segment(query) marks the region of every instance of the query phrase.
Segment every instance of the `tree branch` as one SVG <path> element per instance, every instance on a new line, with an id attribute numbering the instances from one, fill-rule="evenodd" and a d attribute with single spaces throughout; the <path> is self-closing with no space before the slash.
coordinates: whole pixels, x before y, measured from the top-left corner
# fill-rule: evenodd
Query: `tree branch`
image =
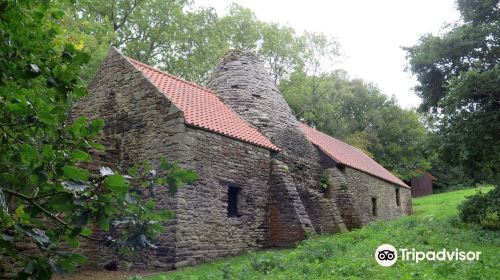
<path id="1" fill-rule="evenodd" d="M 31 199 L 36 200 L 47 197 L 59 194 L 65 193 L 67 192 L 59 191 L 58 192 L 54 192 L 42 195 L 36 196 Z"/>
<path id="2" fill-rule="evenodd" d="M 25 143 L 12 135 L 6 130 L 5 129 L 4 127 L 0 125 L 0 129 L 4 132 L 5 135 L 11 138 L 17 142 L 21 144 Z"/>
<path id="3" fill-rule="evenodd" d="M 21 199 L 27 201 L 27 202 L 41 211 L 46 215 L 66 228 L 70 230 L 74 230 L 74 228 L 70 225 L 40 205 L 36 202 L 33 200 L 37 198 L 32 198 L 28 196 L 21 193 L 4 188 L 1 188 L 3 191 Z M 103 239 L 95 238 L 89 236 L 81 235 L 83 234 L 79 234 L 77 235 L 81 237 L 89 240 L 103 242 L 101 241 L 105 241 Z M 46 196 L 48 195 L 43 195 Z"/>

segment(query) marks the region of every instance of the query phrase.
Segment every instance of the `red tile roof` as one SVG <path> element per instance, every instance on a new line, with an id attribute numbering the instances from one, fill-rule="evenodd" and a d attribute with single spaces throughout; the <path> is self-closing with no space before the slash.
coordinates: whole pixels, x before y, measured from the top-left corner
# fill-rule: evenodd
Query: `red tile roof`
<path id="1" fill-rule="evenodd" d="M 334 160 L 342 164 L 377 177 L 387 181 L 401 186 L 406 188 L 410 188 L 406 184 L 383 167 L 360 150 L 328 135 L 308 126 L 302 123 L 299 126 L 310 142 L 316 146 Z"/>
<path id="2" fill-rule="evenodd" d="M 195 84 L 181 79 L 161 71 L 135 60 L 128 58 L 129 61 L 139 70 L 172 102 L 184 113 L 185 120 L 186 124 L 220 134 L 249 143 L 275 151 L 281 150 L 255 128 L 250 125 L 237 114 L 228 107 L 211 91 Z"/>

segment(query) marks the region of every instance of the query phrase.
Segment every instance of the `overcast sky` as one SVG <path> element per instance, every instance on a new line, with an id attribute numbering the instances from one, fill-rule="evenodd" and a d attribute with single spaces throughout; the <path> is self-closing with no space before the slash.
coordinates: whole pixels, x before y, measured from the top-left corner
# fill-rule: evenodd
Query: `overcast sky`
<path id="1" fill-rule="evenodd" d="M 420 36 L 426 33 L 437 33 L 444 23 L 459 20 L 459 14 L 455 8 L 453 0 L 304 0 L 194 0 L 197 5 L 214 7 L 220 15 L 225 13 L 229 4 L 233 2 L 252 9 L 260 20 L 277 22 L 291 26 L 299 32 L 305 31 L 319 32 L 335 37 L 341 45 L 343 56 L 337 67 L 347 70 L 352 78 L 360 78 L 375 83 L 386 95 L 395 95 L 403 107 L 417 107 L 420 103 L 419 98 L 411 91 L 416 82 L 404 69 L 406 64 L 405 53 L 400 47 L 414 45 Z"/>

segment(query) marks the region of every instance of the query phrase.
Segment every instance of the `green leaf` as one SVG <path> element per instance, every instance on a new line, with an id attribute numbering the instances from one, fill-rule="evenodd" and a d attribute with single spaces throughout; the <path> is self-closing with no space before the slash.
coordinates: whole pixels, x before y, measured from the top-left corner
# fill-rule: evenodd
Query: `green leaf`
<path id="1" fill-rule="evenodd" d="M 162 210 L 164 211 L 160 211 L 159 214 L 160 218 L 165 221 L 168 220 L 172 219 L 175 215 L 175 213 L 173 211 L 169 210 Z"/>
<path id="2" fill-rule="evenodd" d="M 73 203 L 73 198 L 72 194 L 68 193 L 62 193 L 64 194 L 60 194 L 53 196 L 50 200 L 50 204 L 53 209 L 59 211 L 64 212 L 68 212 L 70 213 L 75 210 L 76 207 Z"/>
<path id="3" fill-rule="evenodd" d="M 24 223 L 28 222 L 30 218 L 30 217 L 24 210 L 24 205 L 20 205 L 20 206 L 16 208 L 15 212 L 18 219 Z"/>
<path id="4" fill-rule="evenodd" d="M 45 111 L 41 111 L 37 113 L 37 118 L 43 123 L 49 126 L 56 124 L 56 118 L 49 112 Z"/>
<path id="5" fill-rule="evenodd" d="M 108 218 L 104 217 L 104 215 L 103 213 L 99 213 L 99 217 L 98 215 L 97 220 L 99 226 L 102 230 L 107 231 L 109 230 L 109 224 L 110 220 Z"/>
<path id="6" fill-rule="evenodd" d="M 47 159 L 52 159 L 55 155 L 55 153 L 51 145 L 44 145 L 42 151 L 42 155 Z"/>
<path id="7" fill-rule="evenodd" d="M 92 121 L 90 125 L 91 132 L 96 133 L 101 131 L 105 124 L 103 119 L 96 119 Z"/>
<path id="8" fill-rule="evenodd" d="M 107 186 L 109 190 L 115 193 L 122 195 L 126 193 L 128 189 L 127 182 L 125 178 L 122 175 L 116 174 L 109 176 L 104 180 L 105 185 Z"/>
<path id="9" fill-rule="evenodd" d="M 91 161 L 91 157 L 89 153 L 82 151 L 79 150 L 74 152 L 70 155 L 71 160 L 76 161 L 89 162 Z"/>
<path id="10" fill-rule="evenodd" d="M 36 149 L 33 146 L 25 144 L 22 147 L 20 154 L 21 161 L 26 164 L 28 164 L 35 160 L 37 157 L 37 153 Z"/>
<path id="11" fill-rule="evenodd" d="M 89 143 L 91 147 L 95 149 L 100 151 L 104 151 L 105 149 L 104 145 L 101 144 L 96 142 L 91 142 Z"/>
<path id="12" fill-rule="evenodd" d="M 185 171 L 178 174 L 178 178 L 184 183 L 189 184 L 195 182 L 198 178 L 198 177 L 197 173 L 191 170 L 185 170 Z"/>
<path id="13" fill-rule="evenodd" d="M 147 202 L 146 200 L 145 207 L 150 210 L 154 210 L 154 209 L 156 205 L 156 203 L 152 200 L 148 200 Z"/>
<path id="14" fill-rule="evenodd" d="M 138 176 L 138 169 L 137 165 L 134 164 L 133 166 L 129 168 L 127 172 L 129 176 L 132 176 L 130 177 L 134 178 Z"/>
<path id="15" fill-rule="evenodd" d="M 71 166 L 64 166 L 62 169 L 64 176 L 68 178 L 72 179 L 76 181 L 80 181 L 84 182 L 87 181 L 90 175 L 90 174 L 87 170 Z"/>
<path id="16" fill-rule="evenodd" d="M 161 156 L 160 161 L 160 167 L 165 170 L 169 170 L 173 165 L 168 162 L 165 158 L 166 157 Z"/>
<path id="17" fill-rule="evenodd" d="M 84 228 L 82 229 L 80 234 L 84 236 L 90 236 L 92 234 L 92 230 L 88 228 Z"/>
<path id="18" fill-rule="evenodd" d="M 80 242 L 79 242 L 78 238 L 72 238 L 68 237 L 67 239 L 66 237 L 66 243 L 67 241 L 68 245 L 74 248 L 76 248 L 80 246 Z"/>

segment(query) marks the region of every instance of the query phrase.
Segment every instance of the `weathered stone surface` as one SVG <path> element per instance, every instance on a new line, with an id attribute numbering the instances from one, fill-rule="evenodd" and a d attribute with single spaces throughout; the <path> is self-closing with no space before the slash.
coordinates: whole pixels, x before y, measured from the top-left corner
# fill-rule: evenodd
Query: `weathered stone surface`
<path id="1" fill-rule="evenodd" d="M 332 193 L 347 229 L 358 228 L 370 222 L 381 220 L 387 220 L 396 218 L 406 214 L 410 214 L 412 209 L 410 189 L 401 187 L 348 167 L 337 168 L 336 166 L 328 169 L 333 182 Z M 373 215 L 373 209 L 372 198 L 376 199 L 377 214 Z M 396 189 L 399 189 L 400 201 L 400 206 L 397 205 L 396 193 Z"/>
<path id="2" fill-rule="evenodd" d="M 286 185 L 295 189 L 299 196 L 300 200 L 316 233 L 333 233 L 345 228 L 344 227 L 339 214 L 335 214 L 336 210 L 335 201 L 324 197 L 324 194 L 319 191 L 319 178 L 321 170 L 319 154 L 314 146 L 308 141 L 303 133 L 298 127 L 299 123 L 263 65 L 253 53 L 244 51 L 231 51 L 225 55 L 221 62 L 215 68 L 208 85 L 225 103 L 282 149 L 281 153 L 272 155 L 273 158 L 285 164 L 290 175 Z M 299 241 L 303 236 L 299 227 L 295 228 L 298 232 L 292 234 L 287 230 L 288 238 L 277 236 L 277 226 L 275 232 L 269 236 L 277 239 L 274 244 L 283 244 L 283 240 L 288 240 L 289 244 Z M 290 214 L 282 211 L 293 212 L 292 208 L 277 205 L 271 208 L 273 216 L 290 216 Z M 270 192 L 279 191 L 281 192 L 273 195 L 278 197 L 282 194 L 280 189 L 272 187 Z M 297 240 L 290 240 L 290 236 L 296 236 Z M 284 202 L 281 200 L 276 200 L 277 204 Z M 295 217 L 300 220 L 305 218 L 299 216 Z"/>
<path id="3" fill-rule="evenodd" d="M 270 152 L 265 149 L 220 135 L 193 128 L 187 128 L 185 134 L 194 140 L 188 145 L 187 151 L 180 160 L 184 167 L 195 169 L 201 179 L 193 185 L 182 187 L 176 196 L 177 200 L 176 215 L 177 219 L 176 230 L 176 261 L 178 266 L 194 264 L 206 260 L 238 254 L 245 251 L 260 248 L 265 245 L 266 235 L 268 226 L 266 208 L 268 203 L 270 159 Z M 238 202 L 238 217 L 228 217 L 228 186 L 239 187 Z"/>
<path id="4" fill-rule="evenodd" d="M 165 224 L 167 231 L 156 240 L 157 249 L 144 252 L 131 259 L 135 267 L 172 269 L 271 246 L 291 246 L 313 234 L 334 233 L 362 226 L 373 221 L 390 219 L 411 213 L 410 189 L 400 188 L 400 206 L 396 205 L 396 185 L 347 167 L 342 167 L 310 143 L 298 127 L 298 122 L 263 66 L 253 54 L 234 50 L 227 54 L 213 72 L 209 85 L 224 102 L 250 124 L 283 150 L 278 153 L 218 134 L 186 125 L 181 111 L 156 88 L 149 80 L 115 49 L 111 49 L 109 54 L 89 86 L 89 95 L 75 105 L 72 116 L 87 115 L 90 119 L 101 118 L 106 122 L 102 139 L 106 145 L 106 152 L 93 151 L 93 162 L 88 167 L 95 170 L 104 165 L 124 171 L 133 163 L 148 160 L 157 168 L 161 157 L 180 162 L 181 166 L 196 170 L 200 179 L 192 185 L 182 187 L 174 197 L 161 188 L 156 198 L 158 209 L 172 209 L 177 214 L 174 219 Z M 115 257 L 105 246 L 84 240 L 79 251 L 88 256 L 91 266 L 101 266 Z M 229 215 L 229 187 L 238 189 L 236 216 Z M 319 185 L 323 176 L 329 176 L 333 186 L 326 190 Z M 377 200 L 376 216 L 372 211 L 372 198 Z M 33 246 L 21 244 L 26 252 L 32 252 Z"/>
<path id="5" fill-rule="evenodd" d="M 96 169 L 100 166 L 108 166 L 121 170 L 125 170 L 133 164 L 147 159 L 157 168 L 162 155 L 171 160 L 175 160 L 185 153 L 187 148 L 184 138 L 185 129 L 182 114 L 172 103 L 168 101 L 156 87 L 124 57 L 116 49 L 112 49 L 96 75 L 89 85 L 89 95 L 77 103 L 73 110 L 73 116 L 86 115 L 91 119 L 100 118 L 105 120 L 103 141 L 114 147 L 111 156 L 109 152 L 107 161 L 100 160 L 92 164 Z M 145 252 L 133 259 L 137 267 L 154 267 L 173 268 L 175 263 L 175 219 L 165 224 L 168 230 L 158 238 L 159 248 L 153 252 Z M 81 250 L 90 257 L 90 265 L 102 265 L 113 258 L 112 252 L 109 252 L 105 246 L 91 242 L 83 242 Z M 160 189 L 156 199 L 158 209 L 166 208 L 175 210 L 176 204 L 175 198 L 170 196 L 167 191 Z"/>

